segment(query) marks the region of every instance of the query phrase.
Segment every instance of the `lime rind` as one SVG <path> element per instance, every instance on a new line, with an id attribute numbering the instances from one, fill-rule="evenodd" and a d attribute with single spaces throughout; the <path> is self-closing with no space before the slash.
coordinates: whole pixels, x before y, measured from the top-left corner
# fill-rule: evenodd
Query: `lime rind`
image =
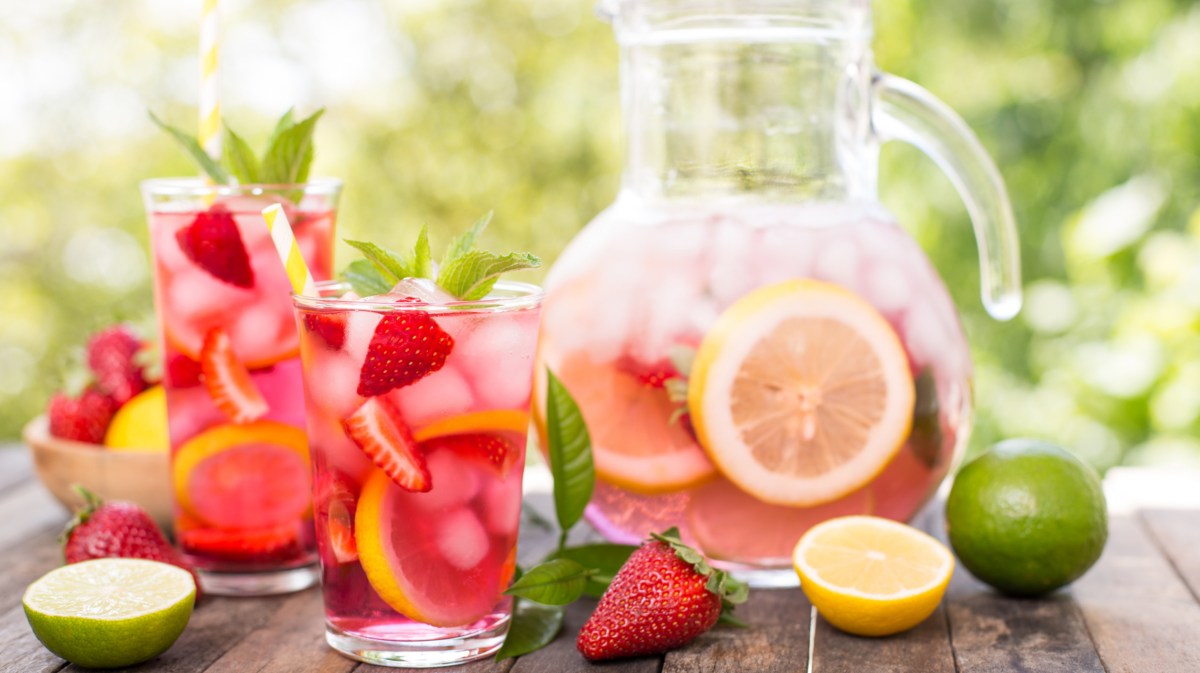
<path id="1" fill-rule="evenodd" d="M 52 571 L 30 585 L 23 598 L 23 607 L 34 634 L 52 653 L 77 665 L 93 668 L 111 668 L 127 666 L 154 658 L 171 647 L 187 625 L 194 606 L 196 586 L 190 573 L 172 565 L 137 559 L 97 559 L 63 567 Z"/>

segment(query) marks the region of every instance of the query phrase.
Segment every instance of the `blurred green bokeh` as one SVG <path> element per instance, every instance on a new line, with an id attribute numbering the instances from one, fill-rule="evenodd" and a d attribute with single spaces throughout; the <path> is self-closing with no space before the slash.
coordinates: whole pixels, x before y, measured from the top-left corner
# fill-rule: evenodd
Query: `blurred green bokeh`
<path id="1" fill-rule="evenodd" d="M 1005 436 L 1030 435 L 1059 441 L 1102 470 L 1117 464 L 1200 464 L 1200 124 L 1200 7 L 1183 0 L 1029 2 L 881 0 L 875 3 L 878 65 L 921 83 L 959 111 L 982 138 L 1007 180 L 1021 231 L 1028 303 L 1020 318 L 1006 325 L 990 321 L 980 308 L 975 244 L 964 210 L 946 179 L 914 149 L 885 148 L 881 180 L 884 201 L 925 247 L 955 296 L 974 349 L 979 407 L 974 450 Z M 260 144 L 274 118 L 294 103 L 304 112 L 325 105 L 314 172 L 346 180 L 340 233 L 398 246 L 428 222 L 438 245 L 489 208 L 497 211 L 490 244 L 535 252 L 550 260 L 615 195 L 622 158 L 616 45 L 585 0 L 227 1 L 223 3 L 224 116 L 241 134 Z M 59 362 L 93 330 L 117 320 L 144 317 L 152 308 L 145 226 L 137 184 L 143 178 L 194 173 L 188 161 L 145 117 L 147 107 L 185 127 L 195 116 L 197 16 L 152 0 L 104 5 L 77 1 L 10 4 L 0 31 L 0 86 L 8 95 L 0 114 L 0 437 L 13 437 L 59 385 Z"/>

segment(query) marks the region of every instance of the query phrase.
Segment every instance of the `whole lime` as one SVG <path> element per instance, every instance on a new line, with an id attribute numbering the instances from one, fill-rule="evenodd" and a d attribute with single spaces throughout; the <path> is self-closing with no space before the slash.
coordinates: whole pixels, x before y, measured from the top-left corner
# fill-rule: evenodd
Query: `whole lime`
<path id="1" fill-rule="evenodd" d="M 52 571 L 30 585 L 23 596 L 23 607 L 34 634 L 51 652 L 75 664 L 89 668 L 115 668 L 128 666 L 151 659 L 166 651 L 182 633 L 192 613 L 195 595 L 195 583 L 190 573 L 173 565 L 140 559 L 102 558 L 65 566 Z"/>
<path id="2" fill-rule="evenodd" d="M 1107 507 L 1099 478 L 1091 468 L 1066 451 L 1050 443 L 1027 439 L 1012 439 L 999 443 L 963 467 L 958 473 L 947 500 L 946 519 L 949 542 L 965 567 L 975 576 L 1003 593 L 1020 596 L 1036 596 L 1056 590 L 1083 575 L 1099 558 L 1107 538 Z"/>

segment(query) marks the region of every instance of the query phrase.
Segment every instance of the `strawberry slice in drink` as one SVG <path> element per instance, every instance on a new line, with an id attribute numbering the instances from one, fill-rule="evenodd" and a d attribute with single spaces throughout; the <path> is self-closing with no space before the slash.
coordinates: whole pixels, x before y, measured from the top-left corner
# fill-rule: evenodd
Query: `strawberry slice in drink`
<path id="1" fill-rule="evenodd" d="M 383 398 L 371 397 L 343 422 L 345 432 L 399 487 L 411 492 L 428 492 L 433 485 L 423 452 L 396 410 Z"/>
<path id="2" fill-rule="evenodd" d="M 175 236 L 180 248 L 188 259 L 215 278 L 234 286 L 248 289 L 254 287 L 255 279 L 247 251 L 233 215 L 222 205 L 218 204 L 206 211 L 198 214 L 191 224 L 178 230 Z"/>
<path id="3" fill-rule="evenodd" d="M 307 313 L 304 317 L 304 324 L 307 331 L 318 336 L 323 343 L 333 350 L 341 350 L 346 341 L 348 317 L 345 312 L 339 313 Z"/>
<path id="4" fill-rule="evenodd" d="M 454 339 L 428 314 L 413 310 L 385 314 L 375 328 L 362 368 L 357 392 L 360 396 L 367 397 L 382 395 L 394 389 L 410 385 L 441 369 L 454 346 Z M 406 297 L 399 302 L 421 303 L 416 298 Z"/>
<path id="5" fill-rule="evenodd" d="M 324 532 L 329 548 L 338 564 L 356 561 L 358 557 L 357 547 L 354 531 L 354 514 L 357 502 L 355 487 L 347 477 L 338 472 L 327 469 L 321 473 L 315 496 L 315 503 L 320 521 L 324 526 Z"/>
<path id="6" fill-rule="evenodd" d="M 421 445 L 425 453 L 430 453 L 436 450 L 450 450 L 461 456 L 487 464 L 491 468 L 500 476 L 506 476 L 521 456 L 521 452 L 513 441 L 499 434 L 491 433 L 470 433 L 447 436 L 431 439 Z"/>
<path id="7" fill-rule="evenodd" d="M 248 563 L 268 563 L 284 561 L 300 556 L 303 551 L 296 524 L 264 528 L 231 530 L 227 529 L 199 528 L 183 531 L 180 537 L 180 545 L 186 553 L 202 556 L 214 556 L 227 560 Z"/>
<path id="8" fill-rule="evenodd" d="M 206 335 L 201 354 L 200 365 L 204 383 L 214 405 L 234 423 L 245 424 L 263 417 L 269 410 L 268 404 L 251 377 L 248 368 L 237 358 L 228 335 L 222 328 L 214 328 Z"/>

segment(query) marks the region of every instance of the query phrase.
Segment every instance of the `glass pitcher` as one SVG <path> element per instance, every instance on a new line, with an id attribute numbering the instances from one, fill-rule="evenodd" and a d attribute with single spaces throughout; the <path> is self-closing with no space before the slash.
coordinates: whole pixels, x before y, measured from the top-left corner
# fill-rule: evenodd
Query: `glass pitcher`
<path id="1" fill-rule="evenodd" d="M 998 171 L 963 121 L 932 95 L 911 82 L 877 72 L 872 64 L 869 0 L 614 0 L 599 8 L 611 20 L 621 49 L 622 96 L 628 146 L 621 192 L 567 247 L 548 276 L 538 371 L 553 370 L 578 401 L 590 430 L 598 484 L 587 512 L 590 522 L 610 540 L 635 544 L 651 532 L 678 525 L 686 540 L 759 585 L 796 583 L 790 559 L 794 544 L 810 526 L 834 516 L 869 513 L 906 522 L 934 492 L 964 448 L 972 416 L 970 355 L 958 317 L 941 278 L 920 249 L 876 199 L 879 143 L 896 138 L 918 146 L 947 173 L 967 206 L 979 242 L 983 302 L 993 318 L 1008 320 L 1020 309 L 1019 249 L 1010 205 Z"/>

